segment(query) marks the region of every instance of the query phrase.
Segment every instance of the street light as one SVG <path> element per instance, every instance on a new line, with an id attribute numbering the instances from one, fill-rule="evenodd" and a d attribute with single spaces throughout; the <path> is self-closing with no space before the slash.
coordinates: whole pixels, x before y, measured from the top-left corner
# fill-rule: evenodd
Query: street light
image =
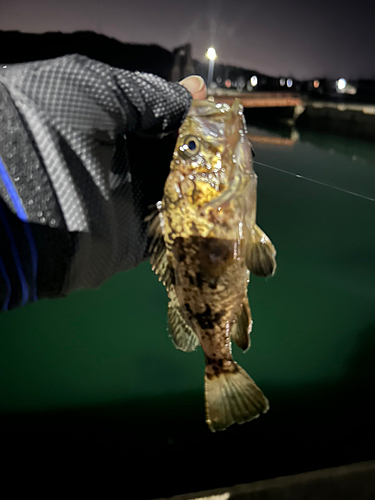
<path id="1" fill-rule="evenodd" d="M 209 61 L 208 76 L 207 87 L 210 88 L 212 84 L 214 68 L 215 60 L 217 57 L 216 51 L 214 47 L 209 47 L 206 53 L 206 57 Z"/>
<path id="2" fill-rule="evenodd" d="M 344 91 L 347 85 L 347 83 L 346 79 L 342 78 L 340 78 L 336 83 L 336 87 L 338 91 Z"/>
<path id="3" fill-rule="evenodd" d="M 256 75 L 253 75 L 250 80 L 250 82 L 253 88 L 254 87 L 258 84 L 258 79 Z"/>

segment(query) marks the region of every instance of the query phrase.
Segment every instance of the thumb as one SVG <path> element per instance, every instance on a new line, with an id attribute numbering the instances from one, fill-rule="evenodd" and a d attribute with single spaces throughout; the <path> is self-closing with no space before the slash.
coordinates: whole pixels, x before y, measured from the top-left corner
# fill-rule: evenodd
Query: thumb
<path id="1" fill-rule="evenodd" d="M 192 96 L 194 100 L 202 100 L 206 99 L 207 90 L 206 85 L 202 77 L 197 75 L 193 75 L 186 78 L 178 83 L 183 86 L 189 91 Z"/>

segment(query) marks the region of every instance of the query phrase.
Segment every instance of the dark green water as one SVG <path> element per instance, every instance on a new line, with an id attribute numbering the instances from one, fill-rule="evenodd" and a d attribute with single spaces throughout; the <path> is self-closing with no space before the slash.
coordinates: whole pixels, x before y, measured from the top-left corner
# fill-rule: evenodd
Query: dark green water
<path id="1" fill-rule="evenodd" d="M 66 456 L 71 460 L 92 460 L 104 468 L 119 468 L 121 478 L 133 484 L 133 475 L 141 466 L 148 478 L 145 484 L 134 485 L 140 489 L 136 498 L 153 498 L 206 489 L 374 458 L 373 405 L 375 362 L 375 202 L 365 198 L 375 198 L 375 144 L 309 132 L 292 147 L 255 144 L 256 161 L 300 176 L 292 175 L 260 165 L 254 165 L 259 177 L 258 200 L 258 223 L 271 238 L 277 249 L 278 269 L 274 278 L 267 280 L 252 277 L 249 292 L 254 322 L 251 350 L 244 355 L 234 348 L 235 359 L 248 371 L 269 398 L 271 411 L 248 425 L 231 427 L 224 433 L 211 435 L 204 424 L 203 375 L 204 363 L 201 351 L 187 354 L 174 349 L 166 331 L 166 293 L 147 263 L 114 278 L 99 290 L 78 292 L 63 300 L 45 301 L 0 316 L 0 404 L 3 441 L 9 456 L 32 460 L 36 450 L 58 462 Z M 124 468 L 130 455 L 133 464 Z M 307 177 L 331 187 L 301 178 Z M 361 195 L 349 194 L 333 187 Z"/>

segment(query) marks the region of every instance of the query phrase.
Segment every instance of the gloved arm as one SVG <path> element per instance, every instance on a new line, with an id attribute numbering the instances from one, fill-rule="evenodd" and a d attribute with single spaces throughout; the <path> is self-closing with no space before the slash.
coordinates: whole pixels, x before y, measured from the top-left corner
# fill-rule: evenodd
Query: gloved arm
<path id="1" fill-rule="evenodd" d="M 154 75 L 135 73 L 111 67 L 83 56 L 73 55 L 52 60 L 11 66 L 0 71 L 0 238 L 0 309 L 12 308 L 43 297 L 63 296 L 76 289 L 96 287 L 118 272 L 135 266 L 147 257 L 147 225 L 144 221 L 149 205 L 158 201 L 161 195 L 175 141 L 175 134 L 186 115 L 191 101 L 191 94 L 179 84 L 169 83 Z"/>

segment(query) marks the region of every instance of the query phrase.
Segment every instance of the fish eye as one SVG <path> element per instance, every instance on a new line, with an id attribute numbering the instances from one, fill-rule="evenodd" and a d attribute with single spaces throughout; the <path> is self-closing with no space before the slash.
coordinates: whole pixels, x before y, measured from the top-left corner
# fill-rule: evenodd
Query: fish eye
<path id="1" fill-rule="evenodd" d="M 180 148 L 182 152 L 186 155 L 190 157 L 195 155 L 199 152 L 200 146 L 200 144 L 197 138 L 193 136 L 189 136 L 185 138 L 184 143 Z"/>
<path id="2" fill-rule="evenodd" d="M 197 146 L 195 141 L 191 140 L 190 140 L 188 144 L 187 143 L 189 150 L 193 151 L 195 150 Z"/>

